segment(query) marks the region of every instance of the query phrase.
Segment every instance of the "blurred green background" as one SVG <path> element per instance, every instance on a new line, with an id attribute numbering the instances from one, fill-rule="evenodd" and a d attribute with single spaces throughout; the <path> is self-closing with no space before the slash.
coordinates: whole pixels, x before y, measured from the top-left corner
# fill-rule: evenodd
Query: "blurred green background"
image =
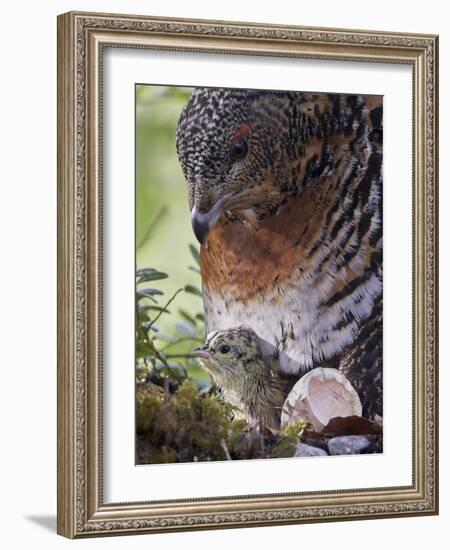
<path id="1" fill-rule="evenodd" d="M 186 184 L 177 158 L 175 139 L 178 119 L 193 90 L 188 88 L 166 86 L 136 85 L 136 258 L 137 270 L 149 267 L 165 273 L 169 276 L 151 285 L 165 294 L 154 296 L 152 302 L 146 301 L 152 307 L 163 307 L 178 290 L 193 287 L 191 291 L 180 291 L 168 308 L 170 314 L 165 312 L 152 327 L 157 330 L 152 338 L 157 348 L 170 355 L 187 354 L 203 340 L 204 334 L 202 299 L 194 289 L 202 287 L 197 263 L 192 253 L 199 249 L 191 227 Z M 201 382 L 209 379 L 205 372 L 199 368 L 197 362 L 182 360 L 182 364 L 189 369 L 189 375 Z M 154 318 L 150 311 L 150 319 Z"/>

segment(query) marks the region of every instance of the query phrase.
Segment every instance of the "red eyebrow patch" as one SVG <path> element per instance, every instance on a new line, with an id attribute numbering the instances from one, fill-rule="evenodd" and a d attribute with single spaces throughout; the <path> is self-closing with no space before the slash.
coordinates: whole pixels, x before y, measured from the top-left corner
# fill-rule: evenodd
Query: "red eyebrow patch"
<path id="1" fill-rule="evenodd" d="M 233 135 L 232 141 L 234 142 L 241 138 L 241 137 L 245 137 L 249 135 L 251 132 L 251 127 L 249 123 L 245 122 L 237 129 Z"/>

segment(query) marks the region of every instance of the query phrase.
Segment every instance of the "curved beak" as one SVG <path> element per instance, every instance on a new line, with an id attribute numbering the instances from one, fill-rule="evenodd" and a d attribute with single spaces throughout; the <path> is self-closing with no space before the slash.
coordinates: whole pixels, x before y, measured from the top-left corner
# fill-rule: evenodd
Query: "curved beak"
<path id="1" fill-rule="evenodd" d="M 199 243 L 203 246 L 207 247 L 207 239 L 210 231 L 216 220 L 213 219 L 212 212 L 214 208 L 209 211 L 204 213 L 198 210 L 195 204 L 191 212 L 191 222 L 193 231 Z"/>
<path id="2" fill-rule="evenodd" d="M 217 222 L 222 214 L 230 205 L 231 201 L 235 195 L 234 193 L 230 193 L 219 199 L 209 211 L 203 212 L 195 204 L 191 212 L 191 222 L 194 234 L 201 245 L 207 248 L 207 242 L 208 236 L 211 230 Z"/>

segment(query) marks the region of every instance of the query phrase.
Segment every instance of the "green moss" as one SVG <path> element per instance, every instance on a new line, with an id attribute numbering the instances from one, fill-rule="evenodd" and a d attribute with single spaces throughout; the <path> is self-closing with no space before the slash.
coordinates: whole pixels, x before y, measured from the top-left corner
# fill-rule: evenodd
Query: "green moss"
<path id="1" fill-rule="evenodd" d="M 299 443 L 305 429 L 306 429 L 308 422 L 302 419 L 299 419 L 291 422 L 286 426 L 281 431 L 284 436 L 289 437 L 297 438 L 297 444 Z"/>
<path id="2" fill-rule="evenodd" d="M 307 422 L 303 420 L 297 420 L 289 424 L 282 429 L 279 435 L 279 437 L 271 453 L 271 458 L 287 458 L 292 457 L 295 453 L 295 448 L 300 442 L 300 440 L 307 425 Z"/>
<path id="3" fill-rule="evenodd" d="M 136 415 L 138 442 L 138 463 L 154 463 L 188 461 L 223 460 L 227 459 L 224 447 L 234 448 L 236 440 L 241 436 L 243 426 L 242 421 L 234 421 L 232 408 L 212 393 L 201 395 L 197 387 L 189 382 L 184 382 L 175 393 L 165 395 L 161 388 L 152 384 L 139 385 L 137 391 L 137 406 Z"/>
<path id="4" fill-rule="evenodd" d="M 182 462 L 249 459 L 254 458 L 279 458 L 292 457 L 306 426 L 305 422 L 299 421 L 291 424 L 279 432 L 273 433 L 248 424 L 244 419 L 236 417 L 236 410 L 228 403 L 224 401 L 211 390 L 203 394 L 191 381 L 186 381 L 172 393 L 165 393 L 161 387 L 151 383 L 137 384 L 136 420 L 137 424 L 137 463 L 156 463 Z"/>
<path id="5" fill-rule="evenodd" d="M 270 455 L 271 458 L 288 458 L 293 456 L 295 452 L 295 447 L 297 442 L 295 437 L 283 436 L 279 440 L 272 451 Z"/>

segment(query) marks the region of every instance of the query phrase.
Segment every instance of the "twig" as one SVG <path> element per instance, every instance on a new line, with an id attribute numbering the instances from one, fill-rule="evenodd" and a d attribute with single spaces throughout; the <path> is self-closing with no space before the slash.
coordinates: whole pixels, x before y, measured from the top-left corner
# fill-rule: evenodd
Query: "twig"
<path id="1" fill-rule="evenodd" d="M 227 445 L 224 439 L 222 438 L 221 437 L 220 444 L 220 445 L 224 453 L 227 460 L 232 460 L 231 456 L 228 449 Z"/>
<path id="2" fill-rule="evenodd" d="M 150 322 L 149 329 L 156 323 L 156 322 L 167 309 L 168 307 L 173 301 L 179 293 L 183 291 L 183 288 L 179 288 L 173 295 L 166 304 L 159 312 L 155 319 Z"/>
<path id="3" fill-rule="evenodd" d="M 169 371 L 172 375 L 173 376 L 173 369 L 169 364 L 167 360 L 167 359 L 171 357 L 165 355 L 165 354 L 160 353 L 155 347 L 154 350 L 154 354 Z M 179 365 L 183 370 L 185 377 L 187 377 L 187 372 L 185 368 L 181 365 Z M 175 376 L 174 376 L 175 379 L 177 377 Z"/>
<path id="4" fill-rule="evenodd" d="M 145 233 L 137 245 L 137 249 L 139 250 L 146 242 L 155 228 L 159 223 L 163 217 L 167 214 L 168 210 L 168 209 L 167 205 L 164 205 L 160 210 L 154 219 L 150 224 L 147 229 Z"/>
<path id="5" fill-rule="evenodd" d="M 178 339 L 175 341 L 167 344 L 160 350 L 163 352 L 170 347 L 171 347 L 185 341 L 194 341 L 203 342 L 203 339 L 198 337 L 191 336 L 187 336 Z"/>
<path id="6" fill-rule="evenodd" d="M 165 377 L 164 380 L 164 388 L 165 400 L 167 400 L 170 393 L 170 388 L 169 383 L 170 385 L 169 378 Z"/>

